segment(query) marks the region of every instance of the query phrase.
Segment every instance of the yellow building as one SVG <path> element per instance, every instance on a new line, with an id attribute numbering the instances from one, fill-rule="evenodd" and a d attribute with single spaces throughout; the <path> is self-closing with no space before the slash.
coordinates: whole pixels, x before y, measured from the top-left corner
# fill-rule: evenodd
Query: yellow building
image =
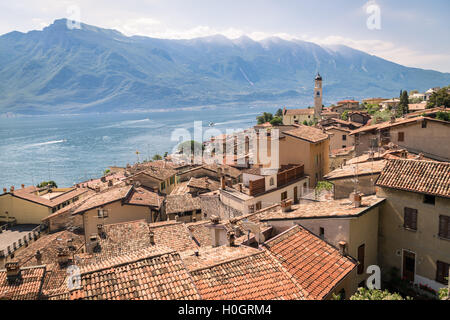
<path id="1" fill-rule="evenodd" d="M 368 266 L 378 264 L 378 223 L 380 207 L 385 199 L 374 196 L 363 197 L 360 202 L 350 202 L 349 199 L 339 200 L 321 201 L 317 202 L 313 201 L 304 202 L 286 209 L 281 208 L 268 214 L 261 218 L 261 222 L 265 222 L 272 226 L 277 234 L 285 231 L 298 224 L 355 259 L 359 262 L 355 278 L 356 283 L 360 286 L 365 285 L 365 281 L 369 275 L 365 272 Z"/>
<path id="2" fill-rule="evenodd" d="M 435 290 L 446 286 L 450 261 L 450 163 L 413 160 L 396 159 L 389 161 L 376 183 L 378 187 L 377 195 L 387 199 L 380 213 L 379 240 L 379 254 L 382 271 L 386 274 L 391 274 L 390 271 L 396 269 L 398 276 L 415 283 L 427 285 Z"/>
<path id="3" fill-rule="evenodd" d="M 153 222 L 161 220 L 161 209 L 164 199 L 163 197 L 142 187 L 135 187 L 130 185 L 116 186 L 96 194 L 90 197 L 79 206 L 73 209 L 72 215 L 82 215 L 82 221 L 88 250 L 92 250 L 92 246 L 98 241 L 99 227 L 104 225 L 139 220 L 144 220 L 148 222 Z"/>
<path id="4" fill-rule="evenodd" d="M 5 188 L 0 196 L 0 221 L 6 222 L 7 220 L 19 224 L 41 224 L 41 220 L 60 209 L 76 201 L 89 190 L 85 188 L 67 188 L 63 189 L 59 188 L 39 188 L 32 186 L 26 187 L 22 184 L 22 188 L 17 190 L 12 187 L 8 193 Z"/>
<path id="5" fill-rule="evenodd" d="M 289 109 L 284 108 L 283 111 L 283 125 L 285 125 L 304 124 L 305 120 L 309 125 L 310 122 L 314 122 L 314 114 L 315 110 L 313 108 L 299 109 Z"/>

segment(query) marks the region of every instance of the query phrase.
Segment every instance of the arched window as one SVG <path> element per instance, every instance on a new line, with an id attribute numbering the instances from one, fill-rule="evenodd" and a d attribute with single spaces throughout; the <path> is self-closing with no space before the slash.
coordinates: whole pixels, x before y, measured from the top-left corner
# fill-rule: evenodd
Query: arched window
<path id="1" fill-rule="evenodd" d="M 274 177 L 270 178 L 270 186 L 273 186 L 274 184 L 274 178 L 272 178 Z"/>

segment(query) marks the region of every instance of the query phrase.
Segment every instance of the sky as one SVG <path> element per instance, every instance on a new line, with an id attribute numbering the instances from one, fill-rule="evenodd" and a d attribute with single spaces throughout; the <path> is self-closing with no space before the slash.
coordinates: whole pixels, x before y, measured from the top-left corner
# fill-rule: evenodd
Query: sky
<path id="1" fill-rule="evenodd" d="M 450 25 L 448 18 L 450 11 L 450 0 L 322 0 L 318 1 L 286 0 L 130 0 L 123 1 L 109 0 L 39 0 L 15 0 L 0 2 L 0 34 L 16 31 L 27 32 L 31 30 L 40 30 L 54 21 L 64 17 L 100 27 L 115 29 L 127 35 L 141 35 L 162 38 L 183 39 L 222 34 L 230 38 L 236 38 L 246 35 L 256 40 L 276 36 L 286 39 L 297 39 L 314 42 L 321 45 L 343 44 L 406 66 L 450 72 Z"/>

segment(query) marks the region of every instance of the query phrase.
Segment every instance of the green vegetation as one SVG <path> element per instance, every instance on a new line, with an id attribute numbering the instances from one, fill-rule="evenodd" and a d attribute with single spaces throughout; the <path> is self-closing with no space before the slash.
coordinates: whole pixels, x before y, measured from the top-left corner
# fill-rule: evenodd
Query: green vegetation
<path id="1" fill-rule="evenodd" d="M 374 121 L 373 123 L 385 122 L 390 120 L 393 114 L 392 113 L 390 110 L 386 110 L 382 111 L 376 111 L 376 112 L 372 114 L 373 121 Z"/>
<path id="2" fill-rule="evenodd" d="M 317 199 L 320 194 L 323 190 L 330 191 L 333 189 L 333 184 L 327 181 L 319 181 L 316 186 L 315 191 L 315 198 Z"/>
<path id="3" fill-rule="evenodd" d="M 401 117 L 408 113 L 409 111 L 408 105 L 409 103 L 409 99 L 408 92 L 406 91 L 401 91 L 400 96 L 400 101 L 397 107 L 397 114 L 396 112 L 397 117 Z"/>
<path id="4" fill-rule="evenodd" d="M 364 103 L 364 105 L 368 114 L 373 115 L 378 111 L 380 110 L 380 109 L 379 105 L 375 104 Z"/>
<path id="5" fill-rule="evenodd" d="M 283 111 L 280 107 L 280 109 L 278 109 L 275 115 L 275 117 L 281 117 L 281 119 L 283 115 Z"/>
<path id="6" fill-rule="evenodd" d="M 260 116 L 257 117 L 257 122 L 259 125 L 264 124 L 268 122 L 273 126 L 282 125 L 282 111 L 283 110 L 279 109 L 274 117 L 272 113 L 265 112 Z M 281 116 L 279 115 L 281 112 Z"/>
<path id="7" fill-rule="evenodd" d="M 103 176 L 109 175 L 108 174 L 110 173 L 110 169 L 106 169 L 105 171 L 104 169 Z"/>
<path id="8" fill-rule="evenodd" d="M 153 161 L 162 160 L 162 156 L 158 154 L 155 154 L 152 158 Z"/>
<path id="9" fill-rule="evenodd" d="M 436 119 L 446 121 L 450 121 L 450 112 L 446 112 L 438 111 L 436 114 Z"/>
<path id="10" fill-rule="evenodd" d="M 368 289 L 361 287 L 360 287 L 356 293 L 352 296 L 351 295 L 350 300 L 405 300 L 400 294 L 396 293 L 390 293 L 389 291 L 385 290 Z M 407 298 L 408 301 L 411 298 Z"/>
<path id="11" fill-rule="evenodd" d="M 177 150 L 178 148 L 178 152 L 183 152 L 183 150 L 191 150 L 191 154 L 195 154 L 195 153 L 197 150 L 197 154 L 202 152 L 204 149 L 204 148 L 203 144 L 194 140 L 189 140 L 191 141 L 186 141 L 179 144 Z"/>
<path id="12" fill-rule="evenodd" d="M 341 119 L 347 121 L 348 119 L 348 115 L 349 111 L 347 110 L 346 110 L 342 113 L 341 118 Z"/>
<path id="13" fill-rule="evenodd" d="M 49 186 L 51 188 L 57 188 L 57 183 L 56 185 L 55 181 L 51 180 L 49 181 L 44 181 L 37 185 L 38 188 L 41 188 Z"/>
<path id="14" fill-rule="evenodd" d="M 427 105 L 427 108 L 431 108 L 445 106 L 443 107 L 450 108 L 450 95 L 447 90 L 450 88 L 450 86 L 443 88 L 436 92 L 431 95 L 429 101 Z"/>

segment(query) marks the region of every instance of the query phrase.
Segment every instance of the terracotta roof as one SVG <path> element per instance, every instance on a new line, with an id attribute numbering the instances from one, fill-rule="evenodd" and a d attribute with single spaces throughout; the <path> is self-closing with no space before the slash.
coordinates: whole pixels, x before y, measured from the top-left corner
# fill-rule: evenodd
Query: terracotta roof
<path id="1" fill-rule="evenodd" d="M 80 206 L 74 210 L 74 214 L 82 213 L 89 210 L 106 204 L 125 199 L 127 195 L 131 195 L 132 190 L 134 186 L 130 186 L 124 185 L 126 186 L 116 186 L 105 190 L 92 196 L 88 199 Z"/>
<path id="2" fill-rule="evenodd" d="M 148 224 L 144 219 L 136 221 L 104 225 L 103 228 L 103 237 L 99 237 L 99 245 L 100 249 L 94 254 L 93 260 L 106 259 L 135 251 L 149 247 L 151 247 Z"/>
<path id="3" fill-rule="evenodd" d="M 68 248 L 69 245 L 73 247 L 73 252 L 77 252 L 84 247 L 84 235 L 66 230 L 42 236 L 35 241 L 29 243 L 29 245 L 19 250 L 15 253 L 15 258 L 19 263 L 20 266 L 24 266 L 49 265 L 57 262 L 57 259 L 59 248 Z M 36 252 L 39 251 L 41 255 L 41 260 L 39 263 L 36 259 Z"/>
<path id="4" fill-rule="evenodd" d="M 37 266 L 31 267 L 21 268 L 20 277 L 15 278 L 11 280 L 8 280 L 6 270 L 0 270 L 0 300 L 4 299 L 19 300 L 37 300 L 40 296 L 44 277 L 45 273 L 45 266 Z"/>
<path id="5" fill-rule="evenodd" d="M 421 123 L 426 120 L 427 121 L 437 122 L 440 123 L 450 125 L 450 122 L 439 120 L 433 118 L 423 117 L 416 117 L 412 118 L 403 118 L 397 119 L 393 122 L 388 121 L 377 124 L 364 126 L 351 132 L 350 135 L 352 135 L 363 132 L 375 130 L 375 131 L 379 130 L 386 129 L 397 126 L 408 125 L 417 123 Z"/>
<path id="6" fill-rule="evenodd" d="M 181 213 L 189 211 L 200 210 L 201 206 L 200 200 L 198 197 L 194 197 L 190 194 L 174 195 L 171 194 L 166 197 L 166 213 L 169 214 Z"/>
<path id="7" fill-rule="evenodd" d="M 134 205 L 149 206 L 157 208 L 161 208 L 160 207 L 164 200 L 164 197 L 159 195 L 155 192 L 151 191 L 144 187 L 135 187 L 131 195 L 127 200 L 126 203 L 129 204 Z"/>
<path id="8" fill-rule="evenodd" d="M 337 149 L 330 150 L 330 156 L 335 156 L 348 155 L 354 151 L 355 150 L 355 146 L 349 146 L 349 147 Z"/>
<path id="9" fill-rule="evenodd" d="M 295 277 L 302 288 L 308 292 L 307 299 L 312 300 L 319 300 L 323 299 L 329 295 L 337 284 L 342 280 L 356 267 L 357 263 L 353 260 L 340 254 L 339 250 L 305 229 L 297 225 L 280 234 L 264 243 L 263 245 L 287 270 L 291 274 Z"/>
<path id="10" fill-rule="evenodd" d="M 192 177 L 189 181 L 187 185 L 189 187 L 210 191 L 213 191 L 219 189 L 219 182 L 211 179 L 208 177 L 196 178 Z"/>
<path id="11" fill-rule="evenodd" d="M 210 221 L 206 220 L 203 221 L 188 223 L 186 225 L 193 239 L 199 247 L 207 247 L 212 245 L 211 230 L 205 226 L 210 224 Z"/>
<path id="12" fill-rule="evenodd" d="M 208 300 L 274 300 L 278 299 L 291 300 L 299 300 L 303 299 L 303 293 L 302 289 L 280 265 L 265 252 L 247 247 L 220 247 L 211 249 L 212 256 L 204 258 L 207 252 L 201 252 L 199 258 L 203 261 L 197 261 L 200 266 L 198 269 L 191 270 L 191 275 L 198 290 L 203 299 Z M 190 260 L 187 262 L 191 268 L 195 266 L 195 256 L 194 261 Z M 215 258 L 220 258 L 219 263 Z"/>
<path id="13" fill-rule="evenodd" d="M 372 161 L 357 164 L 347 165 L 341 168 L 339 168 L 329 173 L 323 177 L 327 180 L 339 179 L 347 177 L 353 177 L 356 175 L 360 176 L 374 174 L 379 174 L 383 169 L 385 165 L 385 160 L 381 160 L 377 161 L 370 162 Z"/>
<path id="14" fill-rule="evenodd" d="M 52 214 L 42 219 L 42 221 L 46 221 L 50 219 L 54 218 L 68 212 L 74 212 L 76 208 L 80 206 L 85 202 L 92 196 L 96 194 L 96 192 L 90 189 L 88 189 L 88 191 L 82 195 L 82 198 L 77 201 L 73 202 L 72 202 L 68 205 L 64 207 L 63 207 Z"/>
<path id="15" fill-rule="evenodd" d="M 154 240 L 156 245 L 164 246 L 170 248 L 179 252 L 189 251 L 193 251 L 198 249 L 198 245 L 193 240 L 189 231 L 185 223 L 177 222 L 172 220 L 171 221 L 152 223 L 148 225 L 149 229 L 154 233 Z"/>
<path id="16" fill-rule="evenodd" d="M 185 182 L 180 182 L 175 186 L 170 194 L 173 195 L 181 195 L 189 193 L 189 189 L 187 185 L 188 185 L 189 181 L 183 181 Z"/>
<path id="17" fill-rule="evenodd" d="M 260 218 L 261 222 L 273 220 L 288 220 L 320 218 L 344 218 L 358 216 L 362 214 L 371 208 L 380 204 L 386 199 L 373 196 L 365 196 L 367 197 L 362 197 L 361 206 L 356 208 L 352 204 L 349 199 L 322 201 L 309 201 L 296 205 L 292 205 L 292 210 L 288 212 L 282 212 L 281 208 L 268 213 Z"/>
<path id="18" fill-rule="evenodd" d="M 70 299 L 95 300 L 183 300 L 201 299 L 198 292 L 178 253 L 162 248 L 158 250 L 150 248 L 117 257 L 99 264 L 93 264 L 81 268 L 81 288 L 70 293 Z M 60 299 L 62 296 L 55 296 L 50 299 Z"/>
<path id="19" fill-rule="evenodd" d="M 416 160 L 397 159 L 393 160 L 389 160 L 386 166 L 376 182 L 376 185 L 401 190 L 421 193 L 450 198 L 450 163 L 446 162 L 426 161 Z"/>
<path id="20" fill-rule="evenodd" d="M 298 127 L 292 130 L 287 131 L 283 132 L 285 134 L 293 137 L 302 139 L 312 143 L 316 143 L 329 139 L 329 136 L 320 129 L 315 128 L 310 126 L 299 125 Z"/>
<path id="21" fill-rule="evenodd" d="M 359 103 L 359 101 L 351 100 L 343 100 L 336 103 L 339 105 L 350 103 Z"/>
<path id="22" fill-rule="evenodd" d="M 65 202 L 83 194 L 89 190 L 85 188 L 72 188 L 68 190 L 70 191 L 58 192 L 57 196 L 48 199 L 42 195 L 37 195 L 38 191 L 42 193 L 46 191 L 44 189 L 40 189 L 34 186 L 31 186 L 20 189 L 17 189 L 10 193 L 19 198 L 27 200 L 49 207 L 54 207 Z"/>
<path id="23" fill-rule="evenodd" d="M 286 109 L 284 115 L 294 116 L 292 115 L 313 115 L 314 113 L 314 109 L 312 108 L 306 108 L 304 109 Z"/>
<path id="24" fill-rule="evenodd" d="M 144 174 L 160 181 L 164 181 L 177 174 L 177 171 L 173 169 L 156 166 L 153 166 L 149 165 L 151 166 L 146 166 L 138 169 L 134 168 L 130 169 L 130 172 L 134 174 L 133 175 L 126 178 L 129 179 L 137 175 Z"/>

